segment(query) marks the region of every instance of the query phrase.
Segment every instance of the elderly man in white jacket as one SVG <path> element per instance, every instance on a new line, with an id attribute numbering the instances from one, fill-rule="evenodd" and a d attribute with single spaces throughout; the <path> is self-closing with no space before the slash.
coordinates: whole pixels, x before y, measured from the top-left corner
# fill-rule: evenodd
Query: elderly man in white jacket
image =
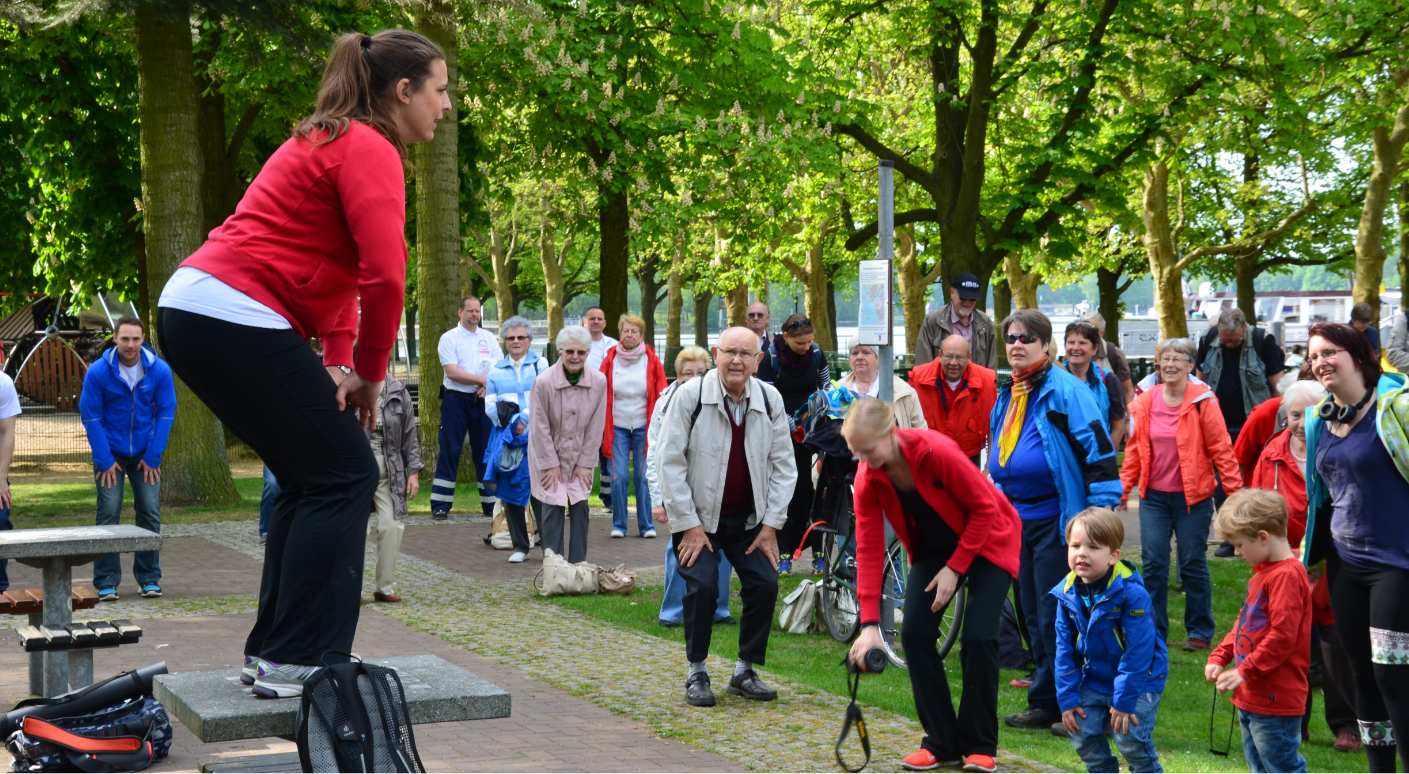
<path id="1" fill-rule="evenodd" d="M 778 693 L 762 683 L 752 667 L 763 664 L 777 596 L 777 530 L 787 522 L 787 508 L 797 476 L 787 418 L 780 394 L 770 385 L 753 378 L 761 357 L 758 337 L 746 328 L 730 328 L 721 335 L 715 351 L 716 369 L 677 388 L 667 410 L 657 460 L 664 504 L 685 583 L 684 622 L 689 670 L 685 700 L 694 707 L 715 705 L 706 665 L 718 592 L 719 555 L 726 555 L 742 583 L 739 658 L 727 692 L 763 702 L 776 699 Z"/>

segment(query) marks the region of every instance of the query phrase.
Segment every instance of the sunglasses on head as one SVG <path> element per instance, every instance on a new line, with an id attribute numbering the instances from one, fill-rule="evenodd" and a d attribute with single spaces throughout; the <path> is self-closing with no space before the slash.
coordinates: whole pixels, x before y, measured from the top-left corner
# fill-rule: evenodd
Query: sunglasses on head
<path id="1" fill-rule="evenodd" d="M 1023 333 L 1011 333 L 1005 334 L 1005 340 L 1008 344 L 1012 344 L 1020 342 L 1024 344 L 1030 344 L 1037 343 L 1041 340 L 1037 335 L 1025 332 Z"/>
<path id="2" fill-rule="evenodd" d="M 810 318 L 804 317 L 803 318 L 790 322 L 784 326 L 784 330 L 790 330 L 811 324 Z"/>

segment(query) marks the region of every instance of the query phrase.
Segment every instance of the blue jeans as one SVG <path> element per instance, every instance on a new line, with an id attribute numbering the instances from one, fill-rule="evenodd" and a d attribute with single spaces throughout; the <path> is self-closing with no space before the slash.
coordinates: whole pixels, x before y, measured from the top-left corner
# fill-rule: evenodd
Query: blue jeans
<path id="1" fill-rule="evenodd" d="M 679 574 L 678 561 L 673 541 L 666 541 L 665 586 L 663 599 L 659 615 L 660 620 L 677 624 L 683 622 L 684 610 L 683 603 L 686 583 L 683 577 Z M 719 562 L 719 596 L 713 621 L 721 621 L 729 617 L 730 577 L 732 568 L 727 559 L 721 554 Z"/>
<path id="2" fill-rule="evenodd" d="M 1111 696 L 1097 693 L 1083 685 L 1080 689 L 1080 705 L 1087 717 L 1076 716 L 1081 730 L 1071 736 L 1073 746 L 1085 764 L 1088 772 L 1119 772 L 1118 761 L 1111 751 L 1106 738 L 1107 729 L 1111 729 L 1117 749 L 1126 760 L 1131 772 L 1162 772 L 1153 738 L 1162 693 L 1139 693 L 1134 713 L 1137 724 L 1132 724 L 1128 733 L 1113 732 L 1110 721 Z"/>
<path id="3" fill-rule="evenodd" d="M 628 531 L 628 485 L 633 483 L 636 496 L 636 513 L 639 533 L 643 534 L 654 529 L 650 519 L 651 506 L 649 493 L 645 480 L 645 453 L 646 427 L 628 430 L 616 426 L 613 435 L 611 470 L 611 506 L 613 514 L 613 528 L 624 532 Z M 634 464 L 628 468 L 628 454 Z"/>
<path id="4" fill-rule="evenodd" d="M 1047 593 L 1068 574 L 1067 554 L 1060 528 L 1060 515 L 1048 518 L 1022 521 L 1022 539 L 1018 582 L 1024 617 L 1031 635 L 1030 647 L 1036 671 L 1028 693 L 1028 707 L 1059 712 L 1055 685 L 1054 660 L 1056 651 L 1055 628 L 1058 602 Z"/>
<path id="5" fill-rule="evenodd" d="M 261 495 L 259 512 L 260 516 L 258 529 L 261 537 L 267 534 L 276 499 L 280 492 L 280 486 L 274 475 L 266 464 L 263 469 L 263 487 Z"/>
<path id="6" fill-rule="evenodd" d="M 1307 763 L 1298 751 L 1301 741 L 1301 716 L 1276 716 L 1253 713 L 1238 709 L 1242 732 L 1242 741 L 1247 765 L 1253 774 L 1265 772 L 1307 772 Z"/>
<path id="7" fill-rule="evenodd" d="M 1179 572 L 1185 595 L 1185 626 L 1188 638 L 1211 642 L 1215 631 L 1212 609 L 1212 592 L 1207 560 L 1207 540 L 1214 506 L 1211 497 L 1188 507 L 1183 493 L 1172 493 L 1148 489 L 1140 504 L 1140 517 L 1144 582 L 1152 601 L 1158 635 L 1167 640 L 1169 628 L 1168 600 L 1170 544 L 1172 535 L 1177 537 Z"/>
<path id="8" fill-rule="evenodd" d="M 98 484 L 96 525 L 118 525 L 122 506 L 125 476 L 131 481 L 136 517 L 136 526 L 160 534 L 160 510 L 159 501 L 160 483 L 147 484 L 138 465 L 142 458 L 113 455 L 117 465 L 115 484 L 109 488 Z M 113 553 L 95 560 L 93 582 L 96 589 L 117 588 L 121 579 L 121 566 L 119 554 Z M 135 552 L 133 567 L 133 573 L 139 585 L 159 584 L 161 577 L 158 551 Z"/>

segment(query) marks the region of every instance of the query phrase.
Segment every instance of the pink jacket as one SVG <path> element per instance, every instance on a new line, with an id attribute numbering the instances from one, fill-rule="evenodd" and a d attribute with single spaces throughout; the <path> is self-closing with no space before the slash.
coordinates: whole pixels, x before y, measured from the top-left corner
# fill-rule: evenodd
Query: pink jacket
<path id="1" fill-rule="evenodd" d="M 585 367 L 577 385 L 570 385 L 560 360 L 536 378 L 530 393 L 530 433 L 528 445 L 528 458 L 533 497 L 548 505 L 564 506 L 586 500 L 590 493 L 590 485 L 584 486 L 572 477 L 574 467 L 595 469 L 605 427 L 607 380 L 603 373 Z M 560 483 L 551 491 L 544 489 L 541 482 L 542 472 L 559 468 Z"/>

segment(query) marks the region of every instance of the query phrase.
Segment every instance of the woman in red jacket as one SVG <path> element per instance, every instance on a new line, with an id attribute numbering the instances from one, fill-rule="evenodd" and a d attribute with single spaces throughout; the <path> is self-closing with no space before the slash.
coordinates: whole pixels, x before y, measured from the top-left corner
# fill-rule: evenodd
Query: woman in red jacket
<path id="1" fill-rule="evenodd" d="M 864 669 L 865 653 L 883 644 L 878 622 L 886 539 L 884 525 L 888 521 L 904 545 L 911 560 L 902 637 L 917 711 L 926 732 L 921 748 L 901 762 L 910 771 L 956 764 L 963 755 L 966 771 L 994 772 L 998 737 L 999 614 L 1019 565 L 1021 526 L 1017 512 L 950 438 L 928 429 L 896 429 L 891 406 L 875 398 L 861 398 L 852 406 L 843 425 L 842 435 L 861 462 L 855 481 L 858 592 L 862 630 L 851 650 L 851 661 Z M 957 719 L 936 641 L 943 612 L 963 579 L 968 585 L 968 600 L 960 639 L 963 690 Z"/>
<path id="2" fill-rule="evenodd" d="M 257 452 L 282 484 L 268 532 L 258 617 L 245 645 L 245 678 L 262 697 L 296 697 L 326 652 L 330 661 L 348 658 L 358 620 L 366 526 L 380 472 L 363 429 L 373 430 L 388 359 L 401 322 L 405 277 L 405 145 L 432 140 L 437 122 L 450 108 L 444 53 L 436 44 L 411 31 L 389 30 L 374 35 L 342 35 L 329 55 L 315 111 L 268 160 L 231 217 L 172 275 L 161 296 L 157 324 L 160 343 L 173 370 L 228 428 Z M 321 364 L 306 340 L 316 336 L 324 346 Z"/>
<path id="3" fill-rule="evenodd" d="M 607 378 L 606 421 L 602 453 L 612 464 L 602 470 L 602 477 L 611 476 L 613 528 L 611 534 L 613 538 L 624 538 L 628 530 L 628 487 L 632 482 L 633 467 L 638 530 L 642 538 L 656 538 L 650 515 L 653 507 L 646 485 L 645 477 L 648 429 L 657 400 L 667 385 L 664 367 L 653 348 L 644 342 L 645 320 L 637 315 L 623 314 L 619 321 L 620 341 L 608 351 L 599 368 Z"/>

